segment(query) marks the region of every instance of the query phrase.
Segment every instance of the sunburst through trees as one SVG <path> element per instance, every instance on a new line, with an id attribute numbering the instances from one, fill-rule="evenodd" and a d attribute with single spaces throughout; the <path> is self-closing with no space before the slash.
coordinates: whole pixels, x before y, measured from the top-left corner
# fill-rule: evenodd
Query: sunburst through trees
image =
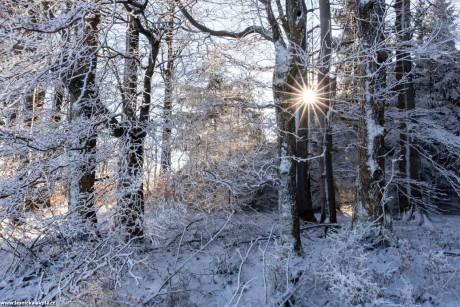
<path id="1" fill-rule="evenodd" d="M 328 90 L 324 87 L 319 87 L 316 85 L 310 85 L 300 72 L 300 80 L 294 79 L 294 85 L 286 84 L 288 91 L 283 93 L 286 94 L 290 97 L 289 100 L 291 108 L 299 114 L 299 120 L 304 117 L 310 118 L 312 113 L 314 116 L 314 121 L 321 126 L 319 119 L 319 114 L 325 116 L 324 110 L 327 109 L 326 100 L 330 100 Z M 310 120 L 309 125 L 310 127 Z"/>

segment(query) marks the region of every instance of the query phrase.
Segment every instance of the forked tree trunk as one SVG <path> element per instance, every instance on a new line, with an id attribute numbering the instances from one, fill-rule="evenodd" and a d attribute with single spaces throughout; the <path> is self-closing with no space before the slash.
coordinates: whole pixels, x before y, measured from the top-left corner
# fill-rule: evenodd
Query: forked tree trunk
<path id="1" fill-rule="evenodd" d="M 126 39 L 126 52 L 128 56 L 125 62 L 124 74 L 123 101 L 123 111 L 125 119 L 129 124 L 130 129 L 127 129 L 121 139 L 122 143 L 122 149 L 119 168 L 119 197 L 117 219 L 127 240 L 134 239 L 142 239 L 144 234 L 143 223 L 144 211 L 145 209 L 143 184 L 144 176 L 144 143 L 147 132 L 146 130 L 149 117 L 151 103 L 152 85 L 152 79 L 160 46 L 160 38 L 148 32 L 147 36 L 150 46 L 150 54 L 143 81 L 143 87 L 142 104 L 138 107 L 137 98 L 138 64 L 140 21 L 135 14 L 129 14 L 128 19 L 128 27 Z"/>

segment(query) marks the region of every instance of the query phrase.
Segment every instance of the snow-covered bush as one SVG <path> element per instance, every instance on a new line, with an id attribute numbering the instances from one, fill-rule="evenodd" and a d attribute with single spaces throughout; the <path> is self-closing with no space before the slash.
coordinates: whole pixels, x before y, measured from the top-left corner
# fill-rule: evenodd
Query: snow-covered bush
<path id="1" fill-rule="evenodd" d="M 437 292 L 444 292 L 447 287 L 452 287 L 452 282 L 456 283 L 454 277 L 458 274 L 457 270 L 452 266 L 443 250 L 435 250 L 431 249 L 423 252 L 421 254 L 423 261 L 423 266 L 429 273 L 429 278 L 430 284 L 428 289 L 423 289 L 428 291 Z"/>
<path id="2" fill-rule="evenodd" d="M 365 240 L 376 230 L 372 228 L 357 227 L 351 230 L 345 230 L 331 234 L 328 240 L 334 243 L 328 249 L 324 251 L 320 262 L 318 262 L 323 264 L 315 269 L 314 275 L 317 280 L 325 285 L 328 292 L 330 293 L 331 303 L 346 306 L 357 305 L 377 301 L 382 293 L 382 289 L 375 279 L 372 270 L 369 266 L 368 247 Z"/>

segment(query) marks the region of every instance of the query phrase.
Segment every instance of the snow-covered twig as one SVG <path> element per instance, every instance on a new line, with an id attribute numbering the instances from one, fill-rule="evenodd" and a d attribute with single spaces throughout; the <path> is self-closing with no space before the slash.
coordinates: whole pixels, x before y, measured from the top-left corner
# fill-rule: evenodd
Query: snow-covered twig
<path id="1" fill-rule="evenodd" d="M 169 275 L 159 288 L 156 293 L 150 296 L 149 296 L 143 300 L 142 305 L 148 304 L 153 300 L 159 295 L 160 295 L 161 291 L 178 272 L 192 259 L 198 254 L 200 253 L 208 247 L 219 235 L 225 228 L 230 221 L 233 216 L 234 212 L 231 212 L 227 219 L 223 225 L 205 244 L 200 247 L 200 249 L 195 252 L 190 256 Z"/>

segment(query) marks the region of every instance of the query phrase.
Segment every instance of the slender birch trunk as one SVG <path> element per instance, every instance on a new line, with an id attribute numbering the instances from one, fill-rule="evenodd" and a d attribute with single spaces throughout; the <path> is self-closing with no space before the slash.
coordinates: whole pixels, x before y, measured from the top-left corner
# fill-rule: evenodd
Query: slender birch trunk
<path id="1" fill-rule="evenodd" d="M 172 109 L 173 103 L 173 87 L 174 65 L 174 44 L 173 29 L 174 27 L 172 14 L 168 23 L 168 27 L 165 40 L 166 40 L 167 50 L 167 59 L 166 68 L 164 71 L 165 93 L 163 112 L 164 120 L 162 136 L 162 144 L 161 165 L 162 171 L 168 171 L 171 167 L 171 135 L 172 131 L 171 124 Z M 172 5 L 171 11 L 174 11 L 174 5 Z"/>

